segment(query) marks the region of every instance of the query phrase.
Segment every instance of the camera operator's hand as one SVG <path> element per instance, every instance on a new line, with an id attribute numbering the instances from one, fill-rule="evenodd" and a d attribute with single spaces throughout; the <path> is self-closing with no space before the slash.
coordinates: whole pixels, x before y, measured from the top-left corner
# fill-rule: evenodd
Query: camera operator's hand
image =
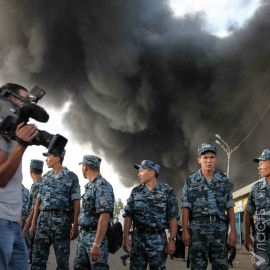
<path id="1" fill-rule="evenodd" d="M 38 131 L 37 127 L 33 124 L 28 124 L 24 125 L 23 123 L 21 124 L 19 124 L 16 129 L 16 136 L 20 144 L 24 144 L 24 141 L 26 146 L 27 144 L 27 143 L 31 142 L 36 135 L 37 137 Z"/>

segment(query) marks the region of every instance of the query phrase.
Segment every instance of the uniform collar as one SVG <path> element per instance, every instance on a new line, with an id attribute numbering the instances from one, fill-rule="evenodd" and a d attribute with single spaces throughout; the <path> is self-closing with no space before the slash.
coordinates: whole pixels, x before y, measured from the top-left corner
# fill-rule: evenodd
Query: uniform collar
<path id="1" fill-rule="evenodd" d="M 259 180 L 262 180 L 262 182 L 260 186 L 260 189 L 266 189 L 267 184 L 266 177 L 264 177 Z"/>
<path id="2" fill-rule="evenodd" d="M 50 175 L 54 176 L 55 180 L 56 179 L 60 178 L 68 174 L 69 172 L 69 170 L 67 169 L 68 168 L 63 166 L 63 170 L 57 175 L 55 174 L 53 170 L 49 171 L 49 175 L 52 176 Z"/>
<path id="3" fill-rule="evenodd" d="M 150 190 L 152 191 L 156 189 L 159 189 L 161 185 L 161 182 L 158 178 L 156 184 L 153 188 L 153 189 Z M 145 189 L 149 190 L 146 185 L 147 184 L 142 184 L 142 187 L 147 188 Z"/>
<path id="4" fill-rule="evenodd" d="M 102 178 L 102 175 L 100 174 L 94 178 L 92 182 L 91 183 L 88 179 L 88 182 L 85 186 L 85 188 L 88 188 L 95 182 L 99 179 Z"/>

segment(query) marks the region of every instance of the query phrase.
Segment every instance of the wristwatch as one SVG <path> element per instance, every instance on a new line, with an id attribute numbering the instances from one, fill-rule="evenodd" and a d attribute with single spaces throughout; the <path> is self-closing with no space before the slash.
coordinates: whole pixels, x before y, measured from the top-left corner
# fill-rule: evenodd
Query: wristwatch
<path id="1" fill-rule="evenodd" d="M 170 237 L 170 239 L 174 241 L 175 243 L 177 239 L 175 238 L 177 237 Z"/>
<path id="2" fill-rule="evenodd" d="M 93 246 L 94 246 L 98 248 L 100 248 L 101 244 L 99 244 L 95 242 L 94 241 Z"/>

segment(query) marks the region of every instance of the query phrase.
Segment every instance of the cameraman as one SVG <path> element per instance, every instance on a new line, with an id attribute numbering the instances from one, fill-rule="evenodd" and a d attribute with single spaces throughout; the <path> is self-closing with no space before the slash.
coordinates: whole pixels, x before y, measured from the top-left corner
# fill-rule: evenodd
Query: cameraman
<path id="1" fill-rule="evenodd" d="M 27 147 L 27 142 L 31 142 L 33 138 L 37 135 L 38 131 L 35 125 L 31 124 L 21 124 L 16 127 L 16 137 L 20 140 L 20 144 L 14 140 L 10 140 L 0 133 L 0 240 L 0 270 L 11 270 L 19 269 L 24 270 L 28 269 L 28 257 L 26 245 L 22 233 L 21 225 L 19 223 L 21 220 L 22 196 L 21 189 L 22 175 L 21 162 L 23 154 Z M 21 85 L 9 83 L 0 87 L 0 94 L 2 99 L 5 100 L 13 105 L 15 109 L 22 106 L 22 101 L 18 98 L 14 97 L 10 92 L 22 97 L 28 97 L 28 90 Z M 9 90 L 8 94 L 3 94 L 7 88 Z"/>

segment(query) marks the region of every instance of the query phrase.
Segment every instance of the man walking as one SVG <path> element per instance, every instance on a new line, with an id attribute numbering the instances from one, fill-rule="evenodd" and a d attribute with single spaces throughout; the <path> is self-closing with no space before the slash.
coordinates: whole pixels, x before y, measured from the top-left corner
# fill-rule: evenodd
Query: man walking
<path id="1" fill-rule="evenodd" d="M 114 195 L 112 186 L 100 173 L 100 166 L 101 160 L 99 157 L 92 155 L 84 155 L 82 163 L 81 161 L 83 177 L 89 180 L 85 187 L 85 192 L 82 198 L 82 205 L 79 219 L 80 231 L 79 235 L 74 269 L 77 270 L 87 269 L 96 270 L 102 270 L 109 269 L 108 262 L 108 240 L 106 234 L 109 221 L 113 218 L 114 200 Z"/>

